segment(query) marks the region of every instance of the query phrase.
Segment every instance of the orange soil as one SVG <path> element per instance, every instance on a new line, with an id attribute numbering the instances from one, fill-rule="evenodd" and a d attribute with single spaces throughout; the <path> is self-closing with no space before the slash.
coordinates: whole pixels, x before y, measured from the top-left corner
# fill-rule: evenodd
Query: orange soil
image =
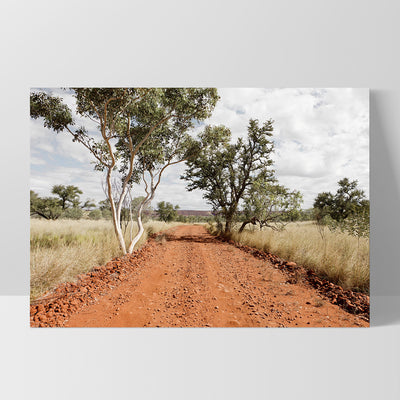
<path id="1" fill-rule="evenodd" d="M 289 283 L 287 274 L 274 266 L 270 261 L 261 260 L 229 244 L 219 241 L 212 236 L 201 226 L 186 225 L 175 228 L 149 243 L 144 257 L 138 266 L 128 274 L 114 287 L 109 288 L 93 300 L 93 304 L 84 305 L 80 310 L 68 314 L 60 326 L 75 327 L 256 327 L 357 327 L 370 325 L 362 317 L 350 314 L 338 306 L 333 304 L 304 280 L 300 280 L 296 283 Z"/>

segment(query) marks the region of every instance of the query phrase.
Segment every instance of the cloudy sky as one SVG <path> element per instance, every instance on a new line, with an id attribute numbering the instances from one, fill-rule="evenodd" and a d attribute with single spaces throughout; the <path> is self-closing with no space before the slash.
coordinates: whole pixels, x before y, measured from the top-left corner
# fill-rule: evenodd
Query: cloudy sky
<path id="1" fill-rule="evenodd" d="M 304 198 L 303 208 L 312 207 L 313 201 L 317 194 L 323 191 L 335 192 L 337 188 L 337 181 L 344 177 L 359 181 L 359 187 L 369 196 L 369 95 L 367 89 L 281 89 L 227 88 L 218 90 L 221 98 L 217 105 L 213 114 L 205 123 L 213 125 L 222 124 L 230 128 L 234 140 L 241 136 L 246 136 L 249 118 L 256 118 L 263 122 L 270 118 L 274 120 L 273 138 L 275 145 L 274 158 L 276 175 L 280 182 L 291 189 L 300 190 Z M 105 198 L 102 186 L 103 174 L 93 170 L 93 156 L 79 143 L 73 143 L 70 134 L 64 132 L 57 134 L 43 127 L 43 120 L 31 120 L 31 189 L 43 196 L 51 195 L 51 187 L 56 184 L 77 185 L 83 192 L 82 201 L 91 198 L 97 202 Z M 185 182 L 179 179 L 185 167 L 184 165 L 175 165 L 166 170 L 153 202 L 154 207 L 158 201 L 168 201 L 179 205 L 181 209 L 210 210 L 200 191 L 186 192 Z M 61 96 L 70 107 L 74 106 L 74 97 L 59 89 L 50 89 L 53 94 Z M 94 123 L 85 121 L 85 126 L 95 135 L 96 127 Z M 145 193 L 140 186 L 135 186 L 132 197 Z"/>

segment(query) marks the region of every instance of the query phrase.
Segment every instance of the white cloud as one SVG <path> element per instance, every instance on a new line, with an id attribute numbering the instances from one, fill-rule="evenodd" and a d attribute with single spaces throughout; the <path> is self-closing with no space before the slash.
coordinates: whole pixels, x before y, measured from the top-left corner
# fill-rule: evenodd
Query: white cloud
<path id="1" fill-rule="evenodd" d="M 32 156 L 31 157 L 31 164 L 34 165 L 46 165 L 46 162 L 42 159 L 38 157 Z"/>
<path id="2" fill-rule="evenodd" d="M 38 171 L 31 170 L 30 188 L 42 196 L 50 196 L 52 186 L 58 184 L 78 186 L 83 192 L 81 196 L 81 200 L 88 198 L 93 198 L 97 201 L 103 200 L 105 196 L 102 189 L 102 173 L 93 170 L 90 166 L 86 167 L 63 167 L 62 166 Z"/>
<path id="3" fill-rule="evenodd" d="M 94 159 L 92 155 L 79 143 L 72 141 L 72 137 L 69 132 L 65 132 L 56 133 L 44 127 L 41 119 L 31 121 L 31 140 L 30 144 L 31 148 L 31 153 L 35 155 L 37 159 L 40 155 L 44 160 L 44 157 L 48 157 L 53 158 L 62 156 L 63 157 L 69 157 L 79 162 L 88 163 Z"/>

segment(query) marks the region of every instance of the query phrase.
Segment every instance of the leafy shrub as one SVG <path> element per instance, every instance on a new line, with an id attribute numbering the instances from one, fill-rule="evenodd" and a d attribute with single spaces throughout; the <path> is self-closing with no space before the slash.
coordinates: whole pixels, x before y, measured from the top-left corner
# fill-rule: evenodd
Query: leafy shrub
<path id="1" fill-rule="evenodd" d="M 105 219 L 110 219 L 112 218 L 112 214 L 110 210 L 108 209 L 103 209 L 102 211 L 101 209 L 102 217 Z"/>
<path id="2" fill-rule="evenodd" d="M 90 219 L 94 220 L 98 220 L 102 218 L 102 212 L 100 210 L 96 209 L 91 211 L 90 211 L 88 215 Z"/>
<path id="3" fill-rule="evenodd" d="M 65 210 L 62 216 L 63 218 L 70 219 L 78 220 L 82 218 L 83 214 L 82 208 L 74 207 L 73 208 L 69 208 Z"/>

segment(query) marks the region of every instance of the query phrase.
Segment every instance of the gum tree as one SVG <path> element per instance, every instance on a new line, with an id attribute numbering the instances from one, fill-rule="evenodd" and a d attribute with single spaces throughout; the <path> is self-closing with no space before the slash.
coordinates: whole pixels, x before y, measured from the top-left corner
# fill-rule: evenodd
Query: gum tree
<path id="1" fill-rule="evenodd" d="M 244 203 L 243 214 L 244 220 L 238 232 L 243 232 L 246 225 L 250 223 L 254 225 L 259 224 L 260 230 L 264 227 L 268 227 L 274 230 L 282 230 L 291 219 L 300 209 L 302 201 L 302 197 L 299 191 L 292 191 L 276 182 L 270 182 L 261 175 L 248 190 L 244 198 Z"/>
<path id="2" fill-rule="evenodd" d="M 205 192 L 203 196 L 212 207 L 214 215 L 221 215 L 225 221 L 225 234 L 229 234 L 232 228 L 232 224 L 238 211 L 239 204 L 248 189 L 258 177 L 262 176 L 266 180 L 273 180 L 273 175 L 271 155 L 273 151 L 273 143 L 271 139 L 273 128 L 273 121 L 269 120 L 260 125 L 258 120 L 250 119 L 247 131 L 247 138 L 239 138 L 236 143 L 231 143 L 231 132 L 226 126 L 207 126 L 200 136 L 201 141 L 205 144 L 197 156 L 187 161 L 187 168 L 182 178 L 188 182 L 187 190 L 199 189 Z"/>
<path id="3" fill-rule="evenodd" d="M 143 182 L 145 186 L 145 194 L 135 209 L 137 223 L 139 228 L 137 234 L 133 237 L 128 250 L 130 253 L 141 237 L 144 231 L 142 220 L 142 213 L 150 204 L 154 197 L 161 180 L 163 174 L 168 167 L 182 162 L 196 156 L 200 150 L 202 144 L 199 139 L 195 139 L 190 136 L 186 128 L 165 124 L 154 131 L 153 135 L 141 147 L 137 155 L 135 165 L 135 173 L 131 178 L 132 182 Z M 123 177 L 128 169 L 129 154 L 123 151 L 127 149 L 123 142 L 117 144 L 117 148 L 120 149 L 124 160 L 120 169 Z M 137 131 L 136 140 L 140 140 L 141 133 Z"/>
<path id="4" fill-rule="evenodd" d="M 73 141 L 78 142 L 85 147 L 96 159 L 95 169 L 106 172 L 107 196 L 110 202 L 114 230 L 123 253 L 127 253 L 126 245 L 121 228 L 121 211 L 133 176 L 135 172 L 135 158 L 141 146 L 146 142 L 156 129 L 166 124 L 182 130 L 192 127 L 195 121 L 200 121 L 210 116 L 218 99 L 217 90 L 209 88 L 72 88 L 76 106 L 75 113 L 82 120 L 97 124 L 97 132 L 88 131 L 87 127 L 79 125 L 71 110 L 60 97 L 52 96 L 44 92 L 38 91 L 31 93 L 31 115 L 32 119 L 43 118 L 44 126 L 56 132 L 68 132 L 72 137 Z M 112 177 L 118 171 L 121 161 L 121 151 L 116 149 L 116 143 L 123 143 L 128 156 L 125 160 L 127 167 L 122 183 L 122 189 L 118 199 L 114 199 L 112 195 Z"/>

